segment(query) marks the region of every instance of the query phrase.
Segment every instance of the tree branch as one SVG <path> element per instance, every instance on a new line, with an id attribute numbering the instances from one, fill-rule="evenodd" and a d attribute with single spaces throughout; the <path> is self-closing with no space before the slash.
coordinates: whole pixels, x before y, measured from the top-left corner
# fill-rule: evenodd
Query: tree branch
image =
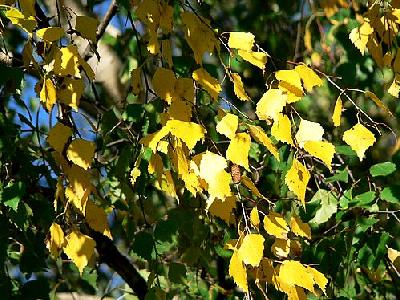
<path id="1" fill-rule="evenodd" d="M 136 269 L 124 255 L 122 255 L 110 239 L 99 232 L 92 229 L 88 226 L 85 226 L 85 233 L 95 240 L 97 252 L 98 252 L 100 261 L 106 264 L 111 268 L 115 270 L 124 280 L 129 286 L 137 296 L 140 300 L 144 299 L 148 291 L 147 283 Z"/>

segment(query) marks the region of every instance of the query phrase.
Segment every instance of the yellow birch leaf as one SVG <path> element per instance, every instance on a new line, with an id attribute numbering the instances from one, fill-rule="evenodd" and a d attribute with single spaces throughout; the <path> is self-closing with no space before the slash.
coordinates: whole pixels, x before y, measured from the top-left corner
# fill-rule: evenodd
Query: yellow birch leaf
<path id="1" fill-rule="evenodd" d="M 340 126 L 341 122 L 342 106 L 342 101 L 340 97 L 341 96 L 339 96 L 336 101 L 333 114 L 332 116 L 332 120 L 335 127 L 336 127 Z"/>
<path id="2" fill-rule="evenodd" d="M 47 140 L 50 146 L 54 148 L 57 151 L 61 153 L 63 150 L 65 145 L 72 134 L 72 132 L 71 128 L 60 123 L 57 123 L 56 125 L 49 130 L 48 136 Z"/>
<path id="3" fill-rule="evenodd" d="M 169 153 L 168 152 L 169 141 L 168 143 L 168 141 L 162 140 L 161 142 L 160 140 L 157 146 L 157 151 L 159 151 L 165 154 Z"/>
<path id="4" fill-rule="evenodd" d="M 142 88 L 141 81 L 141 69 L 139 68 L 135 69 L 134 68 L 131 72 L 131 82 L 132 90 L 133 94 L 138 95 L 140 92 Z"/>
<path id="5" fill-rule="evenodd" d="M 52 223 L 49 230 L 50 236 L 50 237 L 47 242 L 47 247 L 51 253 L 54 257 L 58 257 L 59 251 L 64 245 L 65 242 L 64 233 L 60 225 L 56 223 Z"/>
<path id="6" fill-rule="evenodd" d="M 141 139 L 139 142 L 145 146 L 150 148 L 151 150 L 152 148 L 153 153 L 156 153 L 158 144 L 159 144 L 160 140 L 169 134 L 169 128 L 165 126 L 155 133 L 149 134 Z"/>
<path id="7" fill-rule="evenodd" d="M 373 133 L 361 124 L 358 123 L 350 129 L 344 132 L 343 137 L 343 141 L 347 143 L 357 154 L 361 162 L 364 157 L 365 151 L 374 144 L 376 140 Z"/>
<path id="8" fill-rule="evenodd" d="M 335 148 L 333 144 L 329 142 L 323 141 L 307 141 L 304 145 L 304 149 L 310 154 L 315 157 L 318 158 L 323 161 L 330 170 L 332 170 L 332 166 L 331 165 L 335 152 Z"/>
<path id="9" fill-rule="evenodd" d="M 293 142 L 291 132 L 291 123 L 289 119 L 286 115 L 282 114 L 279 114 L 277 118 L 273 124 L 271 128 L 271 133 L 277 140 L 288 144 L 293 145 Z"/>
<path id="10" fill-rule="evenodd" d="M 176 96 L 176 97 L 180 97 L 184 99 L 190 103 L 194 104 L 194 97 L 195 99 L 194 90 L 194 82 L 192 78 L 178 78 L 175 83 L 174 92 Z"/>
<path id="11" fill-rule="evenodd" d="M 161 176 L 163 173 L 163 162 L 161 156 L 156 153 L 153 153 L 150 160 L 149 159 L 148 169 L 148 173 L 151 174 L 156 174 L 156 176 Z"/>
<path id="12" fill-rule="evenodd" d="M 255 41 L 255 37 L 252 33 L 248 32 L 230 32 L 229 36 L 228 45 L 230 48 L 241 49 L 247 51 L 251 51 Z"/>
<path id="13" fill-rule="evenodd" d="M 217 79 L 213 78 L 205 69 L 201 68 L 199 68 L 192 73 L 192 78 L 202 86 L 210 95 L 214 100 L 218 100 L 218 96 L 222 89 L 220 84 Z"/>
<path id="14" fill-rule="evenodd" d="M 383 58 L 383 63 L 384 67 L 390 67 L 392 63 L 393 58 L 392 53 L 388 52 L 386 53 L 385 54 Z"/>
<path id="15" fill-rule="evenodd" d="M 275 71 L 275 75 L 276 79 L 289 85 L 298 90 L 296 93 L 298 93 L 302 94 L 303 90 L 303 88 L 301 82 L 301 78 L 299 74 L 296 70 L 280 70 L 276 72 Z M 292 92 L 290 88 L 287 89 Z M 283 86 L 286 87 L 286 85 Z"/>
<path id="16" fill-rule="evenodd" d="M 160 15 L 159 24 L 164 34 L 167 34 L 171 32 L 173 28 L 173 7 L 165 3 L 162 3 L 162 7 L 160 7 Z"/>
<path id="17" fill-rule="evenodd" d="M 78 231 L 74 230 L 66 237 L 67 244 L 64 248 L 65 253 L 74 263 L 77 267 L 80 273 L 82 274 L 84 269 L 87 265 L 89 261 L 94 253 L 94 249 L 96 244 L 94 240 L 88 236 L 83 234 Z"/>
<path id="18" fill-rule="evenodd" d="M 279 271 L 279 276 L 282 281 L 291 286 L 296 286 L 302 287 L 314 293 L 314 281 L 313 274 L 303 265 L 300 262 L 292 260 L 285 260 L 281 265 Z"/>
<path id="19" fill-rule="evenodd" d="M 174 88 L 176 79 L 173 71 L 169 69 L 162 68 L 158 68 L 154 74 L 153 78 L 153 82 L 154 90 L 160 98 L 164 100 L 168 103 L 170 104 L 173 96 L 174 94 Z"/>
<path id="20" fill-rule="evenodd" d="M 254 65 L 263 70 L 265 69 L 265 65 L 267 62 L 267 54 L 263 52 L 259 52 L 247 51 L 239 49 L 238 51 L 238 55 L 243 59 Z"/>
<path id="21" fill-rule="evenodd" d="M 301 148 L 303 148 L 306 141 L 321 141 L 324 133 L 324 129 L 323 128 L 319 123 L 313 122 L 307 120 L 301 119 L 299 126 L 299 128 L 295 136 L 297 142 Z"/>
<path id="22" fill-rule="evenodd" d="M 229 269 L 229 274 L 233 279 L 237 286 L 247 293 L 248 291 L 247 276 L 247 272 L 242 260 L 237 250 L 235 250 L 230 260 Z"/>
<path id="23" fill-rule="evenodd" d="M 64 76 L 71 75 L 76 77 L 80 77 L 79 62 L 81 58 L 75 45 L 69 45 L 58 50 L 55 55 L 53 71 L 60 76 Z"/>
<path id="24" fill-rule="evenodd" d="M 87 222 L 92 229 L 97 231 L 112 239 L 111 232 L 110 232 L 106 213 L 105 212 L 102 208 L 98 206 L 90 200 L 88 200 L 85 209 L 85 218 Z"/>
<path id="25" fill-rule="evenodd" d="M 41 101 L 45 103 L 46 108 L 49 113 L 56 102 L 57 95 L 56 94 L 56 89 L 51 79 L 48 78 L 44 80 L 42 88 L 39 96 Z"/>
<path id="26" fill-rule="evenodd" d="M 400 74 L 395 74 L 395 76 L 391 85 L 388 90 L 388 93 L 392 95 L 394 97 L 398 98 L 400 93 Z"/>
<path id="27" fill-rule="evenodd" d="M 290 190 L 299 198 L 303 205 L 303 208 L 305 205 L 305 198 L 306 188 L 309 180 L 311 176 L 309 172 L 304 165 L 300 163 L 297 159 L 294 159 L 292 165 L 290 169 L 287 173 L 285 178 L 285 182 Z"/>
<path id="28" fill-rule="evenodd" d="M 389 115 L 391 117 L 393 117 L 393 114 L 391 112 L 381 100 L 373 93 L 369 91 L 365 92 L 365 95 L 373 100 L 376 105 L 380 108 L 385 111 L 385 113 Z"/>
<path id="29" fill-rule="evenodd" d="M 85 190 L 82 196 L 79 196 L 76 194 L 71 186 L 68 186 L 65 190 L 65 196 L 69 203 L 73 204 L 76 209 L 78 210 L 83 214 L 84 214 L 89 195 L 91 191 L 89 189 Z"/>
<path id="30" fill-rule="evenodd" d="M 24 64 L 25 68 L 29 68 L 31 61 L 35 67 L 40 68 L 37 64 L 33 56 L 33 50 L 32 43 L 29 41 L 27 41 L 24 46 L 22 53 L 23 66 Z"/>
<path id="31" fill-rule="evenodd" d="M 247 176 L 243 175 L 242 177 L 241 175 L 241 181 L 253 194 L 259 198 L 264 199 L 266 199 L 259 191 L 253 182 Z"/>
<path id="32" fill-rule="evenodd" d="M 170 40 L 166 39 L 167 40 L 162 40 L 161 45 L 161 52 L 163 59 L 167 62 L 168 66 L 172 68 L 173 67 L 173 63 L 171 45 Z"/>
<path id="33" fill-rule="evenodd" d="M 67 156 L 70 161 L 81 167 L 86 170 L 89 168 L 93 160 L 95 151 L 95 144 L 86 140 L 82 139 L 76 139 L 72 141 L 67 150 Z"/>
<path id="34" fill-rule="evenodd" d="M 392 248 L 388 248 L 388 252 L 387 254 L 389 259 L 397 271 L 400 271 L 400 252 Z"/>
<path id="35" fill-rule="evenodd" d="M 256 142 L 260 143 L 265 146 L 278 161 L 280 161 L 279 154 L 277 149 L 270 139 L 266 134 L 261 127 L 257 126 L 249 125 L 249 128 L 251 136 L 253 137 Z"/>
<path id="36" fill-rule="evenodd" d="M 191 118 L 192 114 L 192 107 L 191 103 L 180 98 L 173 100 L 169 109 L 168 112 L 170 119 L 178 120 L 186 122 L 189 122 Z"/>
<path id="37" fill-rule="evenodd" d="M 279 258 L 287 258 L 290 252 L 290 248 L 291 240 L 289 239 L 281 239 L 277 238 L 271 246 L 271 252 L 276 256 Z"/>
<path id="38" fill-rule="evenodd" d="M 383 68 L 384 64 L 384 60 L 382 44 L 378 42 L 374 36 L 373 34 L 369 40 L 368 40 L 367 44 L 367 48 L 373 59 L 378 66 L 379 68 Z M 395 71 L 397 71 L 396 68 Z"/>
<path id="39" fill-rule="evenodd" d="M 270 235 L 272 235 L 278 238 L 285 239 L 287 238 L 287 234 L 289 230 L 288 224 L 287 223 L 283 217 L 283 216 L 275 212 L 271 212 L 263 218 L 263 225 L 266 232 Z"/>
<path id="40" fill-rule="evenodd" d="M 306 223 L 303 223 L 299 217 L 297 216 L 292 216 L 291 218 L 290 227 L 292 232 L 298 236 L 304 237 L 308 239 L 311 239 L 311 230 L 310 226 Z"/>
<path id="41" fill-rule="evenodd" d="M 136 10 L 136 14 L 140 21 L 144 23 L 151 30 L 155 31 L 158 27 L 160 19 L 160 6 L 159 1 L 151 0 L 143 0 L 139 5 Z"/>
<path id="42" fill-rule="evenodd" d="M 258 266 L 263 256 L 264 246 L 264 242 L 265 240 L 263 236 L 259 234 L 247 234 L 244 238 L 240 247 L 238 253 L 244 263 L 250 265 L 254 267 Z"/>
<path id="43" fill-rule="evenodd" d="M 94 190 L 94 188 L 90 181 L 91 175 L 89 172 L 80 167 L 76 165 L 72 165 L 71 167 L 65 170 L 65 173 L 69 182 L 69 184 L 72 190 L 76 195 L 78 199 L 77 206 L 78 208 L 82 208 L 81 211 L 84 212 L 84 208 L 87 198 L 92 190 Z"/>
<path id="44" fill-rule="evenodd" d="M 134 186 L 137 179 L 141 174 L 141 172 L 139 168 L 138 167 L 134 167 L 131 172 L 130 175 L 130 181 L 132 185 L 133 186 Z"/>
<path id="45" fill-rule="evenodd" d="M 362 55 L 364 55 L 369 37 L 374 31 L 374 30 L 370 25 L 368 22 L 364 22 L 359 28 L 355 28 L 350 32 L 349 37 L 352 42 L 355 46 L 360 51 Z"/>
<path id="46" fill-rule="evenodd" d="M 90 40 L 95 43 L 97 40 L 97 30 L 99 23 L 99 21 L 95 18 L 87 16 L 76 16 L 76 26 L 75 28 L 81 35 L 83 37 Z"/>
<path id="47" fill-rule="evenodd" d="M 82 80 L 83 79 L 75 79 L 67 77 L 65 77 L 61 85 L 61 89 L 57 91 L 57 95 L 60 102 L 65 104 L 76 110 L 77 112 L 80 101 L 81 96 L 84 90 L 84 84 Z"/>
<path id="48" fill-rule="evenodd" d="M 270 284 L 273 284 L 273 278 L 275 275 L 275 270 L 273 266 L 272 260 L 265 258 L 263 258 L 260 263 L 257 272 L 257 279 L 262 282 L 266 282 Z"/>
<path id="49" fill-rule="evenodd" d="M 204 138 L 206 131 L 201 125 L 191 122 L 186 122 L 178 120 L 169 120 L 166 124 L 166 126 L 169 130 L 171 134 L 180 139 L 185 143 L 189 150 L 193 149 L 197 142 Z"/>
<path id="50" fill-rule="evenodd" d="M 246 170 L 250 171 L 248 161 L 248 154 L 250 150 L 251 140 L 249 134 L 245 133 L 238 133 L 232 138 L 230 143 L 226 152 L 226 158 L 232 162 L 238 165 L 243 166 Z"/>
<path id="51" fill-rule="evenodd" d="M 174 182 L 170 171 L 167 171 L 161 176 L 160 181 L 160 182 L 157 181 L 155 186 L 159 189 L 164 192 L 169 196 L 173 198 L 176 198 L 177 196 Z"/>
<path id="52" fill-rule="evenodd" d="M 257 207 L 253 207 L 253 208 L 250 213 L 250 219 L 251 223 L 254 227 L 258 228 L 258 227 L 260 223 L 259 213 L 258 212 Z"/>
<path id="53" fill-rule="evenodd" d="M 303 64 L 295 66 L 295 70 L 299 75 L 302 81 L 305 88 L 308 92 L 311 92 L 314 86 L 320 86 L 324 83 L 323 82 L 319 76 L 310 68 L 307 66 Z"/>
<path id="54" fill-rule="evenodd" d="M 225 200 L 217 199 L 215 199 L 209 208 L 209 212 L 213 215 L 220 218 L 226 222 L 228 224 L 229 224 L 232 216 L 233 211 L 236 207 L 236 203 L 237 201 L 236 196 L 230 196 L 225 198 Z"/>
<path id="55" fill-rule="evenodd" d="M 205 18 L 199 16 L 189 12 L 181 12 L 182 22 L 186 27 L 185 34 L 185 38 L 194 53 L 195 62 L 201 65 L 202 61 L 203 54 L 206 52 L 213 53 L 214 48 L 219 49 L 219 42 L 214 33 L 209 27 L 210 22 Z"/>
<path id="56" fill-rule="evenodd" d="M 306 49 L 310 52 L 312 52 L 313 48 L 312 47 L 312 39 L 311 32 L 309 26 L 306 26 L 304 37 L 304 45 Z"/>
<path id="57" fill-rule="evenodd" d="M 315 284 L 317 284 L 319 287 L 324 293 L 326 296 L 326 286 L 328 282 L 328 280 L 324 275 L 324 274 L 313 268 L 309 266 L 307 266 L 307 268 L 308 272 L 312 274 Z"/>
<path id="58" fill-rule="evenodd" d="M 29 33 L 32 33 L 33 29 L 38 25 L 34 16 L 26 16 L 17 9 L 15 8 L 11 8 L 5 12 L 5 16 L 11 21 L 11 23 L 20 27 L 24 30 Z"/>
<path id="59" fill-rule="evenodd" d="M 95 78 L 95 74 L 91 66 L 85 60 L 81 58 L 79 61 L 79 63 L 89 80 L 93 81 Z"/>
<path id="60" fill-rule="evenodd" d="M 284 292 L 288 293 L 287 294 L 288 298 L 288 300 L 307 300 L 307 296 L 305 293 L 303 288 L 296 286 L 291 286 L 289 290 Z"/>
<path id="61" fill-rule="evenodd" d="M 160 46 L 158 40 L 158 36 L 157 31 L 150 28 L 149 27 L 148 34 L 148 40 L 147 49 L 151 54 L 156 55 L 159 53 L 160 53 Z"/>
<path id="62" fill-rule="evenodd" d="M 58 41 L 65 33 L 64 29 L 60 27 L 49 27 L 47 28 L 43 28 L 36 31 L 36 35 L 43 40 L 47 42 L 51 42 Z"/>
<path id="63" fill-rule="evenodd" d="M 227 113 L 218 123 L 216 127 L 217 132 L 221 134 L 226 136 L 226 137 L 231 139 L 234 138 L 236 132 L 238 127 L 238 116 L 235 115 L 230 113 Z"/>
<path id="64" fill-rule="evenodd" d="M 281 90 L 277 89 L 270 89 L 265 92 L 260 100 L 257 104 L 256 109 L 256 114 L 260 120 L 270 120 L 268 119 L 276 120 L 280 113 L 281 113 L 287 102 L 287 95 L 282 92 Z"/>
<path id="65" fill-rule="evenodd" d="M 208 192 L 210 196 L 210 201 L 212 201 L 216 198 L 223 200 L 227 197 L 231 196 L 231 191 L 230 186 L 231 178 L 230 174 L 225 171 L 226 166 L 227 168 L 227 163 L 225 158 L 217 154 L 207 151 L 201 155 L 201 160 L 199 166 L 199 173 L 200 177 L 204 179 L 208 185 Z"/>
<path id="66" fill-rule="evenodd" d="M 169 155 L 172 159 L 172 163 L 178 175 L 182 176 L 188 173 L 189 171 L 189 160 L 188 162 L 189 153 L 188 149 L 185 146 L 179 139 L 173 139 L 173 147 L 169 147 Z M 161 162 L 162 164 L 162 159 Z"/>
<path id="67" fill-rule="evenodd" d="M 20 8 L 22 12 L 25 16 L 34 16 L 36 15 L 35 8 L 35 0 L 24 0 L 23 2 L 22 0 L 20 4 L 19 2 Z"/>
<path id="68" fill-rule="evenodd" d="M 234 85 L 234 92 L 235 94 L 239 99 L 243 101 L 247 101 L 251 99 L 250 98 L 247 94 L 244 88 L 244 86 L 241 78 L 239 74 L 237 73 L 232 73 L 230 78 Z"/>

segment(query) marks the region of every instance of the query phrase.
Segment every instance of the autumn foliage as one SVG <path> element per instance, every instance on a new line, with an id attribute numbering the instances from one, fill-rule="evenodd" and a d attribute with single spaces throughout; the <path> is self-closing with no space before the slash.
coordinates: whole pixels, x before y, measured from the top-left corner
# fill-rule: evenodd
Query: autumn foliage
<path id="1" fill-rule="evenodd" d="M 1 74 L 0 145 L 0 290 L 5 299 L 50 299 L 65 291 L 114 297 L 148 299 L 198 298 L 215 299 L 242 297 L 258 299 L 396 298 L 400 270 L 398 240 L 400 188 L 397 183 L 400 145 L 396 136 L 400 111 L 397 104 L 400 91 L 400 52 L 398 48 L 400 17 L 400 2 L 304 1 L 262 3 L 261 11 L 251 10 L 258 0 L 249 5 L 248 19 L 218 1 L 167 1 L 161 0 L 87 1 L 87 14 L 78 13 L 67 1 L 21 1 L 1 1 L 2 67 L 5 77 Z M 264 36 L 260 26 L 265 23 L 267 31 L 276 27 L 284 31 Z M 113 61 L 116 56 L 123 67 L 118 74 L 112 74 Z M 117 17 L 119 36 L 115 37 L 108 31 Z M 221 22 L 221 15 L 236 19 L 237 25 Z M 102 80 L 106 75 L 101 66 L 106 61 L 112 77 Z M 100 15 L 97 1 L 108 5 Z M 231 1 L 241 9 L 243 1 Z"/>

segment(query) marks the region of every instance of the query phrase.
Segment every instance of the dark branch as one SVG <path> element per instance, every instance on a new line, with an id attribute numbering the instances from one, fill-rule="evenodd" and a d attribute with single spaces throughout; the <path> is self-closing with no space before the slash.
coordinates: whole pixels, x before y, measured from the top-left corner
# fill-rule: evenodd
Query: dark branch
<path id="1" fill-rule="evenodd" d="M 146 294 L 148 290 L 146 282 L 136 269 L 125 256 L 121 254 L 113 243 L 109 238 L 87 226 L 85 233 L 95 240 L 97 252 L 98 252 L 100 261 L 107 264 L 111 268 L 115 270 L 125 281 L 130 287 L 139 299 L 145 299 Z"/>

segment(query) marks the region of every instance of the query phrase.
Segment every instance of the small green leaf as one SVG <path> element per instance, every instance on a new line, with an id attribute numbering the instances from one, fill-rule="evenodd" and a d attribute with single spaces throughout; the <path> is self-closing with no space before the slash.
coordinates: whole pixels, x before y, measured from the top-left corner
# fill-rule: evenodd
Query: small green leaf
<path id="1" fill-rule="evenodd" d="M 348 156 L 355 156 L 357 155 L 355 151 L 349 146 L 343 145 L 339 146 L 335 146 L 336 152 L 338 154 L 340 154 Z"/>
<path id="2" fill-rule="evenodd" d="M 186 267 L 184 264 L 176 263 L 171 263 L 169 266 L 168 277 L 171 282 L 179 284 L 184 284 L 186 280 L 185 281 L 186 275 Z"/>
<path id="3" fill-rule="evenodd" d="M 358 206 L 362 207 L 365 206 L 370 206 L 371 203 L 375 200 L 376 196 L 375 192 L 371 191 L 369 191 L 364 193 L 363 193 L 354 197 L 352 201 L 349 203 L 351 207 Z"/>
<path id="4" fill-rule="evenodd" d="M 138 232 L 140 233 L 136 234 L 134 242 L 132 248 L 133 252 L 135 253 L 146 260 L 150 260 L 155 257 L 153 236 L 150 234 L 146 232 Z"/>
<path id="5" fill-rule="evenodd" d="M 335 195 L 331 192 L 326 190 L 321 189 L 317 191 L 313 197 L 310 202 L 318 202 L 319 200 L 321 207 L 317 210 L 315 215 L 314 218 L 309 221 L 309 222 L 313 223 L 320 224 L 327 222 L 332 215 L 337 212 L 337 206 L 338 202 Z"/>
<path id="6" fill-rule="evenodd" d="M 327 183 L 339 181 L 343 182 L 348 183 L 348 173 L 347 169 L 343 169 L 345 170 L 338 170 L 335 175 L 332 176 L 325 179 L 326 184 Z"/>
<path id="7" fill-rule="evenodd" d="M 15 183 L 11 183 L 0 192 L 0 202 L 2 202 L 5 206 L 17 211 L 18 205 L 22 197 L 24 196 L 25 192 L 25 186 L 23 182 L 17 182 Z"/>
<path id="8" fill-rule="evenodd" d="M 385 163 L 381 163 L 374 165 L 370 168 L 370 172 L 373 177 L 382 176 L 386 176 L 392 173 L 396 170 L 396 166 L 394 163 L 390 162 L 383 162 Z"/>
<path id="9" fill-rule="evenodd" d="M 391 203 L 399 203 L 400 201 L 400 185 L 394 185 L 392 186 L 386 187 L 381 191 L 380 196 L 381 199 Z"/>

